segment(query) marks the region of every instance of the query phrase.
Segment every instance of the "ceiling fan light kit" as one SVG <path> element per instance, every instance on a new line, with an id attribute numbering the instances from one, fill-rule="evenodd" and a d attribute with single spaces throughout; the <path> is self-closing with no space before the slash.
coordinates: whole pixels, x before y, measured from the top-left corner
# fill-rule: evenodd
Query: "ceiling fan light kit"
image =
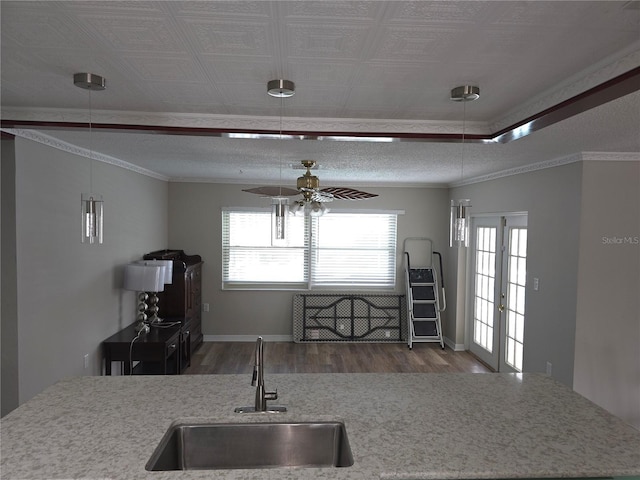
<path id="1" fill-rule="evenodd" d="M 468 247 L 469 233 L 468 211 L 471 205 L 470 199 L 455 199 L 451 200 L 450 215 L 450 246 Z M 452 89 L 450 99 L 453 101 L 465 103 L 469 101 L 473 101 L 478 99 L 480 95 L 480 89 L 476 86 L 470 86 L 464 85 Z M 462 150 L 461 161 L 461 183 L 464 177 L 464 147 L 465 135 L 466 113 L 466 105 L 463 117 L 462 139 L 461 146 Z"/>
<path id="2" fill-rule="evenodd" d="M 290 206 L 290 213 L 296 216 L 305 216 L 318 217 L 324 215 L 330 211 L 325 202 L 321 202 L 313 201 L 309 202 L 302 200 L 294 202 L 294 204 Z"/>

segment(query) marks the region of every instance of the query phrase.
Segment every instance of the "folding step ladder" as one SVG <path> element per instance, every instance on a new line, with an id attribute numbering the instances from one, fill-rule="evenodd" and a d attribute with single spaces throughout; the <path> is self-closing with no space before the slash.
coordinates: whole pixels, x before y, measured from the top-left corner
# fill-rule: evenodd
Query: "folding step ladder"
<path id="1" fill-rule="evenodd" d="M 405 239 L 403 243 L 407 308 L 408 332 L 408 346 L 411 350 L 414 342 L 435 342 L 440 343 L 441 348 L 445 349 L 441 323 L 441 312 L 445 310 L 446 306 L 442 265 L 442 258 L 439 252 L 433 251 L 431 239 L 422 237 L 410 237 Z M 439 262 L 438 269 L 434 264 L 434 259 L 437 255 Z"/>

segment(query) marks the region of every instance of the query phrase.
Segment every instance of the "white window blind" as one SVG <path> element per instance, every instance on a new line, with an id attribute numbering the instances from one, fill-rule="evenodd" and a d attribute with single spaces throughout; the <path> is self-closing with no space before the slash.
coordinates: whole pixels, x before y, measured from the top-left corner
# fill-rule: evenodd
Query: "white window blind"
<path id="1" fill-rule="evenodd" d="M 222 215 L 223 288 L 325 288 L 338 287 L 391 288 L 395 287 L 397 218 L 397 213 L 338 213 L 332 212 L 321 217 L 305 217 L 289 216 L 287 230 L 289 247 L 271 247 L 271 219 L 269 211 L 255 211 L 224 209 Z"/>
<path id="2" fill-rule="evenodd" d="M 224 210 L 223 215 L 222 235 L 223 271 L 223 286 L 249 286 L 257 284 L 276 284 L 298 286 L 305 286 L 308 282 L 308 255 L 305 243 L 305 218 L 290 216 L 288 220 L 289 247 L 271 247 L 271 213 L 267 211 L 234 211 Z"/>
<path id="3" fill-rule="evenodd" d="M 331 213 L 324 216 L 315 218 L 312 226 L 311 249 L 311 271 L 310 280 L 312 286 L 326 286 L 393 287 L 395 283 L 395 273 L 397 216 L 392 214 Z"/>

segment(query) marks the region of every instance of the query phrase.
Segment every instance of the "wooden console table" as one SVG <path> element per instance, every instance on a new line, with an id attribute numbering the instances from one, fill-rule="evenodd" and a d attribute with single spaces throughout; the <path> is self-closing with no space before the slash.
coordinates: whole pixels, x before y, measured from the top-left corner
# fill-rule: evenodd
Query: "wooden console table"
<path id="1" fill-rule="evenodd" d="M 183 322 L 176 325 L 165 327 L 152 326 L 150 332 L 143 334 L 133 342 L 138 333 L 135 329 L 136 323 L 118 332 L 102 342 L 103 354 L 105 361 L 105 375 L 112 375 L 112 362 L 121 362 L 121 373 L 127 375 L 131 373 L 133 362 L 139 362 L 132 372 L 138 374 L 180 374 L 190 363 L 191 354 L 189 325 Z M 179 320 L 164 319 L 164 324 L 169 324 Z"/>

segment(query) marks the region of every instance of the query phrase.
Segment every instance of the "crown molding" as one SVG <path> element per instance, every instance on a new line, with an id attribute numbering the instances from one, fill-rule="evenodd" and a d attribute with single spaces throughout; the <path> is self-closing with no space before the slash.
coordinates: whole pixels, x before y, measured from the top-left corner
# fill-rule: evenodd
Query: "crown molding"
<path id="1" fill-rule="evenodd" d="M 628 162 L 636 162 L 640 161 L 640 152 L 582 152 L 582 161 L 605 161 Z"/>
<path id="2" fill-rule="evenodd" d="M 449 188 L 457 187 L 494 180 L 502 178 L 536 171 L 582 161 L 606 161 L 611 162 L 615 161 L 619 162 L 640 161 L 640 153 L 636 152 L 581 152 L 568 156 L 559 158 L 518 167 L 513 168 L 449 184 Z"/>
<path id="3" fill-rule="evenodd" d="M 168 182 L 169 178 L 154 172 L 113 157 L 96 152 L 68 143 L 34 130 L 18 129 L 2 129 L 2 131 L 9 133 L 15 136 L 36 142 L 62 151 L 126 169 L 139 174 Z"/>
<path id="4" fill-rule="evenodd" d="M 468 179 L 463 181 L 452 183 L 449 185 L 451 188 L 464 186 L 473 184 L 480 183 L 507 177 L 536 171 L 546 169 L 577 162 L 582 161 L 582 152 L 568 156 L 559 158 L 504 170 L 494 173 Z"/>

